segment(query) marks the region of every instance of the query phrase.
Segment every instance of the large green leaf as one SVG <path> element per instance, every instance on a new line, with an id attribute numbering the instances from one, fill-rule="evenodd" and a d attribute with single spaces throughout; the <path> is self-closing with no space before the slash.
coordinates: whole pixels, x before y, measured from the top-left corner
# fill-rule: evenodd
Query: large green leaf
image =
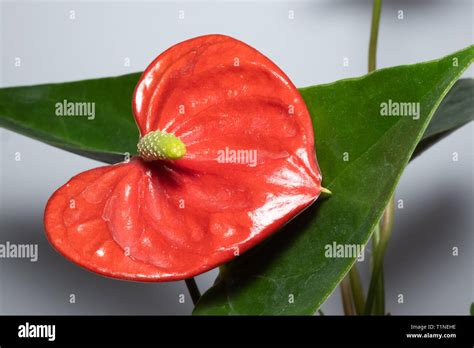
<path id="1" fill-rule="evenodd" d="M 131 100 L 134 89 L 141 73 L 135 73 L 123 76 L 64 83 L 20 87 L 4 88 L 0 89 L 0 126 L 64 149 L 88 157 L 110 163 L 120 162 L 124 160 L 124 153 L 136 154 L 136 145 L 138 141 L 138 130 L 133 118 L 131 108 Z M 56 116 L 56 104 L 64 101 L 73 103 L 95 103 L 95 117 L 90 119 L 86 117 Z"/>
<path id="2" fill-rule="evenodd" d="M 0 88 L 0 126 L 77 154 L 108 163 L 117 163 L 124 159 L 124 153 L 135 154 L 138 137 L 138 131 L 131 112 L 131 100 L 134 88 L 141 73 L 136 73 L 118 77 L 87 80 L 64 83 L 4 88 Z M 416 152 L 418 154 L 472 118 L 472 80 L 460 80 L 443 102 L 426 132 L 429 140 L 421 142 Z M 85 117 L 75 117 L 55 116 L 56 104 L 66 100 L 72 102 L 95 102 L 95 119 L 89 120 Z M 313 119 L 318 120 L 319 114 L 313 114 Z"/>
<path id="3" fill-rule="evenodd" d="M 313 116 L 317 115 L 314 123 L 317 154 L 323 175 L 323 184 L 334 193 L 329 199 L 320 200 L 273 237 L 226 265 L 215 285 L 205 293 L 195 308 L 194 314 L 313 314 L 336 286 L 353 264 L 354 258 L 325 258 L 325 246 L 330 245 L 365 244 L 389 200 L 404 169 L 423 134 L 435 110 L 448 91 L 473 59 L 474 48 L 471 47 L 436 61 L 381 70 L 360 78 L 341 81 L 332 84 L 301 89 L 301 92 Z M 391 100 L 397 102 L 420 102 L 420 118 L 380 116 L 381 105 Z M 343 161 L 344 155 L 349 156 L 347 161 Z"/>
<path id="4" fill-rule="evenodd" d="M 428 148 L 436 143 L 467 123 L 474 119 L 474 79 L 460 79 L 455 84 L 443 100 L 433 117 L 428 126 L 412 157 L 412 159 L 420 154 Z"/>

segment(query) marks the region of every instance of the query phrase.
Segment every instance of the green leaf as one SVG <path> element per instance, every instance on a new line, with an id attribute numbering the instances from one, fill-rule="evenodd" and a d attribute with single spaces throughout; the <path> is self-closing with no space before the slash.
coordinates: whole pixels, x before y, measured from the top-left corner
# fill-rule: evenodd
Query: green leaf
<path id="1" fill-rule="evenodd" d="M 323 86 L 304 88 L 301 92 L 314 118 L 317 155 L 323 175 L 323 185 L 333 192 L 330 198 L 317 202 L 270 239 L 226 265 L 216 284 L 202 296 L 193 314 L 313 314 L 341 280 L 354 262 L 355 258 L 330 258 L 325 256 L 326 246 L 330 245 L 365 244 L 389 200 L 403 171 L 423 134 L 435 110 L 454 83 L 473 60 L 474 50 L 473 46 L 437 61 L 380 70 L 361 78 L 346 80 Z M 380 115 L 382 105 L 390 100 L 397 102 L 420 102 L 420 118 L 416 121 L 411 117 L 384 117 Z M 349 156 L 347 161 L 343 161 L 344 155 Z"/>
<path id="2" fill-rule="evenodd" d="M 412 159 L 418 156 L 427 149 L 453 132 L 474 119 L 474 79 L 460 79 L 455 84 L 443 100 L 433 117 L 414 153 Z"/>
<path id="3" fill-rule="evenodd" d="M 110 163 L 123 162 L 125 153 L 135 154 L 138 140 L 138 129 L 132 116 L 131 105 L 132 93 L 141 74 L 136 73 L 117 77 L 105 78 L 65 83 L 6 88 L 0 89 L 0 126 L 72 152 L 88 157 Z M 94 117 L 64 116 L 57 116 L 56 112 L 58 103 L 65 105 L 64 101 L 72 103 L 94 103 Z"/>
<path id="4" fill-rule="evenodd" d="M 472 304 L 471 302 L 470 311 L 470 315 L 473 316 L 474 316 L 474 301 Z"/>

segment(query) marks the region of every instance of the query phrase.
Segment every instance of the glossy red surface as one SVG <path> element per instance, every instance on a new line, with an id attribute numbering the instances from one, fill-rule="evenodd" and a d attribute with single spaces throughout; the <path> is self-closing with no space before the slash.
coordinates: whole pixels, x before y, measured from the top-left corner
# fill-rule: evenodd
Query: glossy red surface
<path id="1" fill-rule="evenodd" d="M 184 279 L 209 270 L 241 254 L 267 237 L 317 199 L 320 192 L 321 177 L 315 157 L 312 125 L 305 103 L 287 76 L 271 61 L 253 48 L 235 39 L 220 35 L 207 35 L 176 44 L 156 58 L 146 70 L 137 85 L 133 99 L 133 112 L 142 136 L 156 129 L 172 133 L 183 141 L 187 150 L 186 155 L 180 160 L 145 162 L 137 157 L 129 162 L 90 170 L 77 175 L 53 194 L 45 210 L 45 225 L 48 238 L 55 248 L 67 258 L 92 271 L 116 278 L 145 281 L 163 281 Z"/>

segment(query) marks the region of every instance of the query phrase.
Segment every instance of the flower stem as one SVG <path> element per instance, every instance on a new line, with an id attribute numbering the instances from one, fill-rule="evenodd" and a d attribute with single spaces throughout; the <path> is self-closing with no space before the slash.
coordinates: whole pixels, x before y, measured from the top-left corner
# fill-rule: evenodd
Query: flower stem
<path id="1" fill-rule="evenodd" d="M 376 69 L 376 59 L 378 35 L 382 2 L 382 0 L 374 0 L 373 3 L 371 27 L 368 57 L 368 71 L 370 72 Z M 364 306 L 365 306 L 363 292 L 358 273 L 355 264 L 353 266 L 341 283 L 341 291 L 343 291 L 343 282 L 350 283 L 352 290 L 352 294 L 356 308 L 357 314 L 362 314 Z M 346 304 L 344 303 L 344 308 L 346 308 Z M 344 301 L 344 295 L 342 300 Z"/>
<path id="2" fill-rule="evenodd" d="M 380 270 L 377 287 L 377 291 L 375 307 L 375 314 L 378 315 L 385 315 L 385 296 L 384 275 L 384 270 L 383 259 L 382 261 L 381 270 Z"/>
<path id="3" fill-rule="evenodd" d="M 343 305 L 344 315 L 355 315 L 354 306 L 352 300 L 350 284 L 350 283 L 348 276 L 344 277 L 340 284 L 341 293 Z"/>
<path id="4" fill-rule="evenodd" d="M 376 314 L 385 314 L 385 297 L 383 267 L 383 262 L 386 246 L 390 237 L 393 221 L 393 212 L 394 206 L 392 198 L 386 208 L 378 226 L 374 229 L 372 242 L 373 249 L 372 274 L 367 297 L 367 301 L 365 304 L 365 315 Z M 373 4 L 371 28 L 368 57 L 368 69 L 369 73 L 376 69 L 376 58 L 379 26 L 381 13 L 382 0 L 374 0 Z"/>
<path id="5" fill-rule="evenodd" d="M 394 205 L 395 207 L 394 197 L 392 197 L 389 203 L 385 209 L 384 213 L 379 223 L 380 229 L 380 241 L 382 246 L 381 253 L 381 267 L 379 275 L 377 291 L 377 303 L 376 307 L 377 311 L 376 314 L 383 315 L 385 314 L 385 296 L 384 277 L 383 264 L 385 255 L 385 251 L 392 234 L 394 218 Z"/>
<path id="6" fill-rule="evenodd" d="M 373 253 L 374 257 L 373 262 L 373 267 L 365 309 L 365 314 L 368 315 L 372 314 L 377 295 L 379 297 L 379 301 L 384 301 L 383 267 L 384 256 L 387 244 L 391 236 L 394 218 L 394 199 L 391 198 L 379 223 L 380 234 L 379 235 L 379 241 L 375 240 L 376 244 Z M 385 308 L 379 303 L 376 314 L 384 314 Z"/>
<path id="7" fill-rule="evenodd" d="M 187 278 L 189 279 L 185 279 L 185 282 L 192 299 L 194 305 L 196 305 L 201 296 L 201 294 L 194 278 Z"/>
<path id="8" fill-rule="evenodd" d="M 376 288 L 374 298 L 375 296 L 375 304 L 371 314 L 378 314 L 381 310 L 383 314 L 384 303 L 382 303 L 384 300 L 384 294 L 383 273 L 383 269 L 380 270 L 379 276 L 377 280 Z M 374 229 L 372 240 L 372 249 L 374 254 L 378 252 L 380 243 L 380 229 L 381 219 Z M 372 259 L 372 273 L 375 265 L 375 256 Z"/>
<path id="9" fill-rule="evenodd" d="M 380 20 L 381 8 L 382 4 L 382 0 L 374 0 L 373 5 L 372 16 L 371 29 L 369 46 L 368 65 L 368 71 L 371 72 L 376 69 L 376 54 L 377 50 L 378 32 Z"/>
<path id="10" fill-rule="evenodd" d="M 349 272 L 349 277 L 351 288 L 353 301 L 354 301 L 355 308 L 357 315 L 362 315 L 364 311 L 365 304 L 364 293 L 361 282 L 360 277 L 356 264 L 355 263 Z"/>

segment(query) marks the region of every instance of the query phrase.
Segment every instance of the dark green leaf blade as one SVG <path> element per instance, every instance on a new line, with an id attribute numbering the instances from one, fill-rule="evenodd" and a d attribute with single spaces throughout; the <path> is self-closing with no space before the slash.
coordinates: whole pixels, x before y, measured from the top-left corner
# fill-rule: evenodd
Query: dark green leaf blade
<path id="1" fill-rule="evenodd" d="M 194 314 L 313 314 L 332 291 L 350 268 L 356 258 L 330 258 L 325 256 L 326 246 L 365 244 L 392 194 L 402 172 L 424 132 L 435 110 L 448 91 L 473 59 L 474 50 L 472 46 L 440 60 L 380 70 L 361 78 L 341 81 L 329 85 L 312 87 L 300 90 L 312 115 L 318 117 L 314 121 L 317 154 L 324 178 L 323 184 L 334 193 L 329 199 L 319 201 L 270 239 L 226 265 L 218 281 L 201 299 L 195 309 Z M 391 100 L 398 102 L 419 102 L 421 112 L 418 120 L 408 117 L 380 117 L 381 104 Z"/>
<path id="2" fill-rule="evenodd" d="M 455 84 L 443 100 L 430 122 L 428 127 L 425 132 L 422 139 L 417 146 L 413 155 L 412 159 L 418 156 L 427 149 L 453 132 L 474 119 L 474 79 L 460 79 Z"/>
<path id="3" fill-rule="evenodd" d="M 116 163 L 124 160 L 124 153 L 136 154 L 136 145 L 138 141 L 138 130 L 132 115 L 131 102 L 133 91 L 141 73 L 135 73 L 123 76 L 55 84 L 5 88 L 0 89 L 0 126 L 72 152 L 88 157 L 110 163 Z M 94 103 L 94 118 L 85 116 L 56 116 L 56 104 L 66 101 L 73 103 Z"/>

